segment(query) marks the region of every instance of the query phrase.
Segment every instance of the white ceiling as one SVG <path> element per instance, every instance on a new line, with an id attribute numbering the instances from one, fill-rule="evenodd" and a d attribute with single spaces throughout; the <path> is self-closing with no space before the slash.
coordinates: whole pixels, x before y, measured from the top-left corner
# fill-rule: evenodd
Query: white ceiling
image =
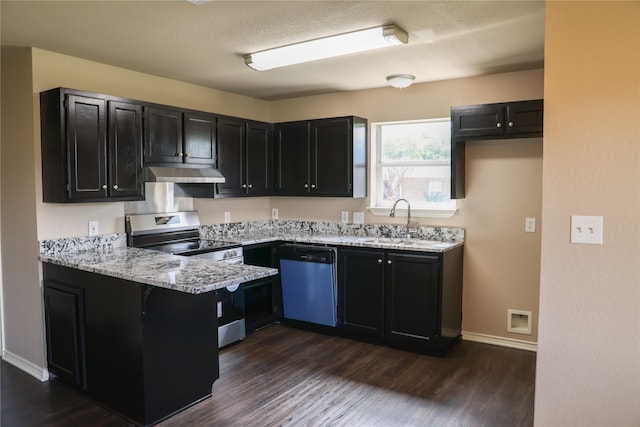
<path id="1" fill-rule="evenodd" d="M 392 74 L 415 74 L 416 83 L 543 67 L 544 41 L 544 1 L 211 1 L 198 6 L 183 0 L 161 1 L 25 1 L 0 0 L 2 46 L 31 46 L 142 72 L 253 97 L 271 100 L 314 94 L 364 89 L 386 86 L 385 76 Z M 367 28 L 393 22 L 409 33 L 409 44 L 261 72 L 252 70 L 244 64 L 243 56 L 248 53 L 300 41 Z"/>

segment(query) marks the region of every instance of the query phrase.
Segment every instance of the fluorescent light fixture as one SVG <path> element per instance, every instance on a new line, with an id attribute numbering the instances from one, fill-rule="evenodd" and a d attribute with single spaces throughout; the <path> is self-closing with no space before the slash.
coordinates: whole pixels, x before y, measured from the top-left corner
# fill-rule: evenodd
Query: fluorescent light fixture
<path id="1" fill-rule="evenodd" d="M 360 52 L 396 45 L 408 43 L 408 35 L 405 31 L 394 25 L 387 25 L 298 43 L 245 55 L 245 63 L 255 70 L 262 71 L 295 64 Z"/>

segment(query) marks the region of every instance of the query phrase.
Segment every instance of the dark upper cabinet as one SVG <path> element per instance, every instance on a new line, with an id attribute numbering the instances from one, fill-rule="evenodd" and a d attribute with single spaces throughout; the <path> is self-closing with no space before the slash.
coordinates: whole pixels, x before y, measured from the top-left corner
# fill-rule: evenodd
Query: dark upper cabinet
<path id="1" fill-rule="evenodd" d="M 203 112 L 187 111 L 175 108 L 153 105 L 155 106 L 145 106 L 145 144 L 144 161 L 145 165 L 201 165 L 216 166 L 216 127 L 217 119 L 215 115 Z"/>
<path id="2" fill-rule="evenodd" d="M 142 106 L 123 102 L 109 101 L 108 157 L 112 161 L 108 162 L 109 180 L 111 186 L 109 190 L 114 197 L 123 197 L 139 198 L 143 192 L 143 185 L 141 173 L 142 163 L 142 123 L 143 111 Z"/>
<path id="3" fill-rule="evenodd" d="M 216 165 L 216 135 L 217 117 L 213 114 L 194 112 L 184 112 L 184 163 L 191 164 L 214 166 Z"/>
<path id="4" fill-rule="evenodd" d="M 226 179 L 225 183 L 216 185 L 216 196 L 260 196 L 271 195 L 273 191 L 273 165 L 272 128 L 271 124 L 232 118 L 219 118 L 218 123 L 218 169 Z"/>
<path id="5" fill-rule="evenodd" d="M 311 189 L 310 176 L 310 158 L 311 152 L 310 121 L 297 122 L 283 123 L 274 125 L 274 136 L 276 159 L 276 167 L 275 190 L 276 194 L 281 195 L 301 196 L 308 195 Z"/>
<path id="6" fill-rule="evenodd" d="M 179 164 L 183 163 L 184 153 L 183 148 L 182 111 L 177 109 L 157 107 L 145 106 L 144 112 L 145 126 L 144 155 L 144 164 Z"/>
<path id="7" fill-rule="evenodd" d="M 143 197 L 142 172 L 142 110 L 140 105 L 117 98 L 66 89 L 58 88 L 40 94 L 43 186 L 43 202 L 65 202 L 139 200 Z"/>
<path id="8" fill-rule="evenodd" d="M 462 246 L 443 253 L 412 252 L 372 249 L 340 248 L 338 256 L 338 317 L 339 327 L 343 334 L 356 338 L 373 338 L 385 344 L 422 352 L 446 351 L 459 339 L 461 331 L 462 295 Z"/>
<path id="9" fill-rule="evenodd" d="M 304 195 L 355 197 L 366 197 L 366 134 L 367 120 L 357 117 L 341 117 L 334 118 L 276 124 L 274 128 L 276 160 L 276 194 L 293 196 Z"/>
<path id="10" fill-rule="evenodd" d="M 543 137 L 543 100 L 532 100 L 515 102 L 451 107 L 451 172 L 452 180 L 451 184 L 452 198 L 465 198 L 465 140 L 526 138 Z"/>

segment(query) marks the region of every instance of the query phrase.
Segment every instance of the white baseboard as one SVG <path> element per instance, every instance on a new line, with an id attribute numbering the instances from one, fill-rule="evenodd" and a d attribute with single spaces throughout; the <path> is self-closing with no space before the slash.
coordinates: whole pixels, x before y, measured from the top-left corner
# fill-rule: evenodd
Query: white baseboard
<path id="1" fill-rule="evenodd" d="M 5 361 L 29 374 L 34 377 L 40 381 L 44 382 L 49 380 L 49 373 L 47 369 L 40 367 L 25 359 L 12 353 L 5 350 L 3 353 L 2 358 Z"/>
<path id="2" fill-rule="evenodd" d="M 463 340 L 476 342 L 489 344 L 529 351 L 537 352 L 537 343 L 528 341 L 496 336 L 462 331 L 462 338 Z"/>

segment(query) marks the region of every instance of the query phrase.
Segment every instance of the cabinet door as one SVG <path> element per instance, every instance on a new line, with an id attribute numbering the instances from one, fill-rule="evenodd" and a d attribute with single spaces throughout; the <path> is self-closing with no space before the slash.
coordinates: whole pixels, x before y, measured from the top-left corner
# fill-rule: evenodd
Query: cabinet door
<path id="1" fill-rule="evenodd" d="M 67 112 L 66 116 L 67 136 L 67 158 L 69 167 L 68 196 L 70 200 L 77 200 L 103 198 L 107 196 L 106 135 L 106 100 L 74 95 L 68 95 L 67 100 Z"/>
<path id="2" fill-rule="evenodd" d="M 128 103 L 110 101 L 109 106 L 109 190 L 110 197 L 133 200 L 142 198 L 143 194 L 142 169 L 142 146 L 143 142 L 142 125 L 142 106 Z"/>
<path id="3" fill-rule="evenodd" d="M 81 289 L 50 281 L 45 281 L 44 301 L 45 305 L 45 322 L 47 338 L 47 354 L 48 370 L 55 375 L 62 381 L 70 385 L 86 389 L 84 327 L 83 293 Z"/>
<path id="4" fill-rule="evenodd" d="M 246 186 L 244 166 L 245 121 L 240 119 L 226 118 L 220 118 L 217 125 L 218 139 L 217 143 L 218 159 L 218 169 L 225 178 L 225 184 L 216 184 L 216 194 L 223 196 L 238 196 L 246 194 Z"/>
<path id="5" fill-rule="evenodd" d="M 275 138 L 276 164 L 276 193 L 282 195 L 305 195 L 309 193 L 310 187 L 310 164 L 310 122 L 300 122 L 284 123 L 276 125 L 274 129 Z"/>
<path id="6" fill-rule="evenodd" d="M 346 118 L 314 120 L 311 125 L 312 138 L 311 173 L 311 181 L 310 186 L 312 194 L 328 196 L 350 196 L 352 188 L 352 169 L 353 165 L 352 124 L 350 119 Z"/>
<path id="7" fill-rule="evenodd" d="M 247 124 L 246 147 L 246 174 L 247 194 L 253 196 L 258 196 L 271 195 L 273 192 L 273 157 L 272 128 L 270 124 L 249 121 Z"/>
<path id="8" fill-rule="evenodd" d="M 452 129 L 452 137 L 459 138 L 459 137 L 500 136 L 504 134 L 505 120 L 505 106 L 501 104 L 490 104 L 486 105 L 477 105 L 458 107 L 453 107 L 451 111 Z"/>
<path id="9" fill-rule="evenodd" d="M 438 256 L 417 255 L 394 253 L 388 253 L 386 263 L 386 292 L 385 296 L 386 310 L 385 335 L 389 338 L 400 341 L 428 341 L 433 339 L 437 336 L 439 329 L 439 304 L 438 285 L 440 265 Z"/>
<path id="10" fill-rule="evenodd" d="M 363 335 L 382 337 L 384 332 L 384 252 L 378 251 L 347 249 L 340 249 L 338 269 L 339 279 L 338 313 L 340 328 L 345 331 Z"/>
<path id="11" fill-rule="evenodd" d="M 184 114 L 184 159 L 185 163 L 192 164 L 206 165 L 215 167 L 216 163 L 216 116 L 210 114 L 189 112 Z"/>
<path id="12" fill-rule="evenodd" d="M 507 116 L 506 135 L 513 136 L 527 134 L 535 134 L 542 135 L 543 129 L 543 100 L 535 100 L 531 101 L 525 101 L 508 104 L 507 109 Z"/>
<path id="13" fill-rule="evenodd" d="M 145 131 L 144 164 L 160 164 L 183 163 L 183 141 L 182 112 L 176 109 L 153 107 L 145 107 L 144 113 L 145 123 Z"/>

